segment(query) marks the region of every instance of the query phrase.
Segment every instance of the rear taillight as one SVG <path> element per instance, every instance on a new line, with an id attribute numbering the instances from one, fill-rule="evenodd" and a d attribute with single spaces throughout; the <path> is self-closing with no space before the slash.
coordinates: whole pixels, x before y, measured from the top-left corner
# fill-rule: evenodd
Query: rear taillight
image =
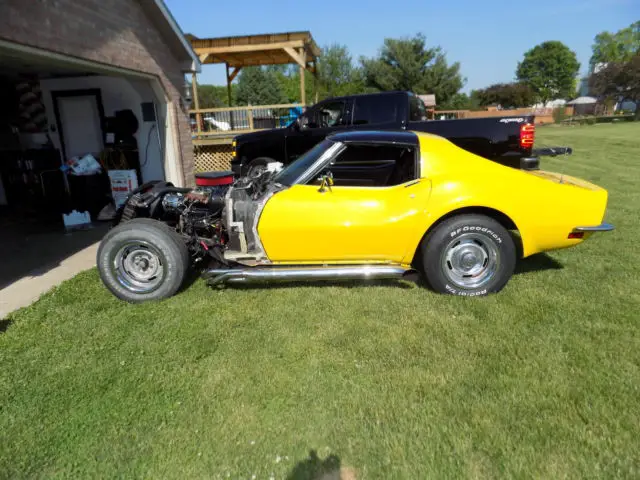
<path id="1" fill-rule="evenodd" d="M 535 124 L 527 123 L 520 126 L 520 144 L 521 148 L 526 149 L 532 148 L 534 143 L 535 135 Z"/>

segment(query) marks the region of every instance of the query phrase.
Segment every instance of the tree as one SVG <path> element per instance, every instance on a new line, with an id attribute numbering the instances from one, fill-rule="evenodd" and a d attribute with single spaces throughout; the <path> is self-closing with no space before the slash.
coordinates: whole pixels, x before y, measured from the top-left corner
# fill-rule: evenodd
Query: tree
<path id="1" fill-rule="evenodd" d="M 321 56 L 318 58 L 317 71 L 318 81 L 322 96 L 331 97 L 355 94 L 364 92 L 365 88 L 364 81 L 361 70 L 353 65 L 352 58 L 346 46 L 337 44 L 323 48 Z"/>
<path id="2" fill-rule="evenodd" d="M 438 102 L 437 106 L 439 110 L 470 110 L 478 107 L 477 103 L 475 103 L 471 97 L 465 93 L 456 93 L 449 98 L 446 102 Z"/>
<path id="3" fill-rule="evenodd" d="M 300 78 L 299 67 L 297 65 L 276 65 L 264 67 L 273 77 L 278 84 L 283 96 L 283 103 L 297 103 L 301 102 L 300 93 Z M 314 88 L 314 82 L 313 75 L 308 71 L 305 76 L 305 95 L 308 103 L 313 102 Z"/>
<path id="4" fill-rule="evenodd" d="M 257 67 L 245 67 L 240 73 L 236 93 L 236 100 L 238 105 L 268 105 L 284 103 L 286 99 L 274 70 Z"/>
<path id="5" fill-rule="evenodd" d="M 636 117 L 640 117 L 640 109 L 638 105 L 640 101 L 640 52 L 626 62 L 609 62 L 606 66 L 590 77 L 590 87 L 594 94 L 616 101 L 625 100 L 632 100 L 636 105 Z"/>
<path id="6" fill-rule="evenodd" d="M 419 34 L 412 38 L 386 39 L 377 57 L 368 59 L 363 57 L 361 61 L 365 85 L 380 91 L 399 90 L 411 91 L 417 94 L 435 93 L 439 103 L 445 103 L 462 88 L 465 81 L 461 75 L 459 63 L 448 64 L 445 55 L 440 47 L 427 48 L 425 35 Z"/>
<path id="7" fill-rule="evenodd" d="M 217 108 L 229 106 L 228 103 L 228 95 L 226 86 L 221 86 L 205 84 L 198 84 L 198 96 L 200 108 Z M 232 91 L 236 86 L 232 85 Z"/>
<path id="8" fill-rule="evenodd" d="M 623 29 L 615 33 L 611 33 L 607 31 L 602 32 L 596 35 L 592 49 L 592 55 L 590 61 L 590 65 L 592 69 L 599 64 L 605 64 L 611 62 L 629 62 L 640 50 L 640 20 Z"/>
<path id="9" fill-rule="evenodd" d="M 499 105 L 503 108 L 507 108 L 526 107 L 532 105 L 535 101 L 535 95 L 529 86 L 523 83 L 508 83 L 506 84 L 495 84 L 483 89 L 475 90 L 475 96 L 480 106 Z"/>
<path id="10" fill-rule="evenodd" d="M 575 91 L 575 82 L 580 66 L 575 53 L 560 41 L 547 41 L 526 52 L 523 61 L 518 64 L 516 73 L 517 79 L 530 87 L 537 99 L 543 103 L 556 98 L 570 97 Z"/>

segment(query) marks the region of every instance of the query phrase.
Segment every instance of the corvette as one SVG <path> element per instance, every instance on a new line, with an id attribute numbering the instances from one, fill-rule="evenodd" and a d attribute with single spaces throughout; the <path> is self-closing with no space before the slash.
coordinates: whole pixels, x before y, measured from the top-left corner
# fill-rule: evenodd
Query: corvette
<path id="1" fill-rule="evenodd" d="M 107 288 L 119 298 L 133 303 L 166 298 L 178 292 L 189 270 L 196 267 L 210 284 L 308 280 L 399 278 L 418 272 L 435 292 L 465 296 L 478 296 L 498 292 L 507 284 L 519 259 L 545 251 L 575 246 L 598 232 L 613 230 L 604 220 L 607 203 L 607 191 L 581 179 L 535 169 L 515 169 L 470 153 L 439 136 L 410 132 L 349 131 L 330 136 L 283 169 L 274 168 L 234 180 L 226 172 L 210 175 L 208 184 L 192 189 L 175 187 L 163 181 L 144 185 L 127 200 L 115 227 L 101 240 L 97 260 L 100 275 Z"/>

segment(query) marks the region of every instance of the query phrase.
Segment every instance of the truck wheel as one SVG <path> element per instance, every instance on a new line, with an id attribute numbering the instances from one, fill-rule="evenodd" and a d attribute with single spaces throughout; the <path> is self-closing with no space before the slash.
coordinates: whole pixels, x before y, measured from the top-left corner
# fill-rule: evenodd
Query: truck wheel
<path id="1" fill-rule="evenodd" d="M 268 163 L 275 163 L 276 161 L 275 159 L 267 157 L 260 157 L 251 161 L 248 166 L 247 176 L 251 177 L 255 177 L 260 175 L 266 170 Z"/>
<path id="2" fill-rule="evenodd" d="M 100 276 L 106 287 L 119 299 L 132 303 L 136 303 L 167 298 L 175 294 L 181 286 L 189 269 L 189 253 L 186 245 L 178 234 L 164 223 L 154 220 L 141 218 L 129 221 L 110 230 L 100 243 L 97 255 L 97 264 Z"/>
<path id="3" fill-rule="evenodd" d="M 464 296 L 481 296 L 500 291 L 512 276 L 516 260 L 516 248 L 510 233 L 494 219 L 483 215 L 472 214 L 453 217 L 441 223 L 423 241 L 421 248 L 423 269 L 428 284 L 435 292 Z"/>

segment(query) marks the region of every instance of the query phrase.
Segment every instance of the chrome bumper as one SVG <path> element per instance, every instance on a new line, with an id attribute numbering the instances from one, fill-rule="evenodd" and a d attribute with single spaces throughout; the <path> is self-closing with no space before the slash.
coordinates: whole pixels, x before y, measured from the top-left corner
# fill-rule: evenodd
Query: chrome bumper
<path id="1" fill-rule="evenodd" d="M 574 228 L 574 232 L 606 232 L 614 230 L 615 227 L 611 224 L 607 223 L 603 223 L 596 226 L 583 226 Z"/>

